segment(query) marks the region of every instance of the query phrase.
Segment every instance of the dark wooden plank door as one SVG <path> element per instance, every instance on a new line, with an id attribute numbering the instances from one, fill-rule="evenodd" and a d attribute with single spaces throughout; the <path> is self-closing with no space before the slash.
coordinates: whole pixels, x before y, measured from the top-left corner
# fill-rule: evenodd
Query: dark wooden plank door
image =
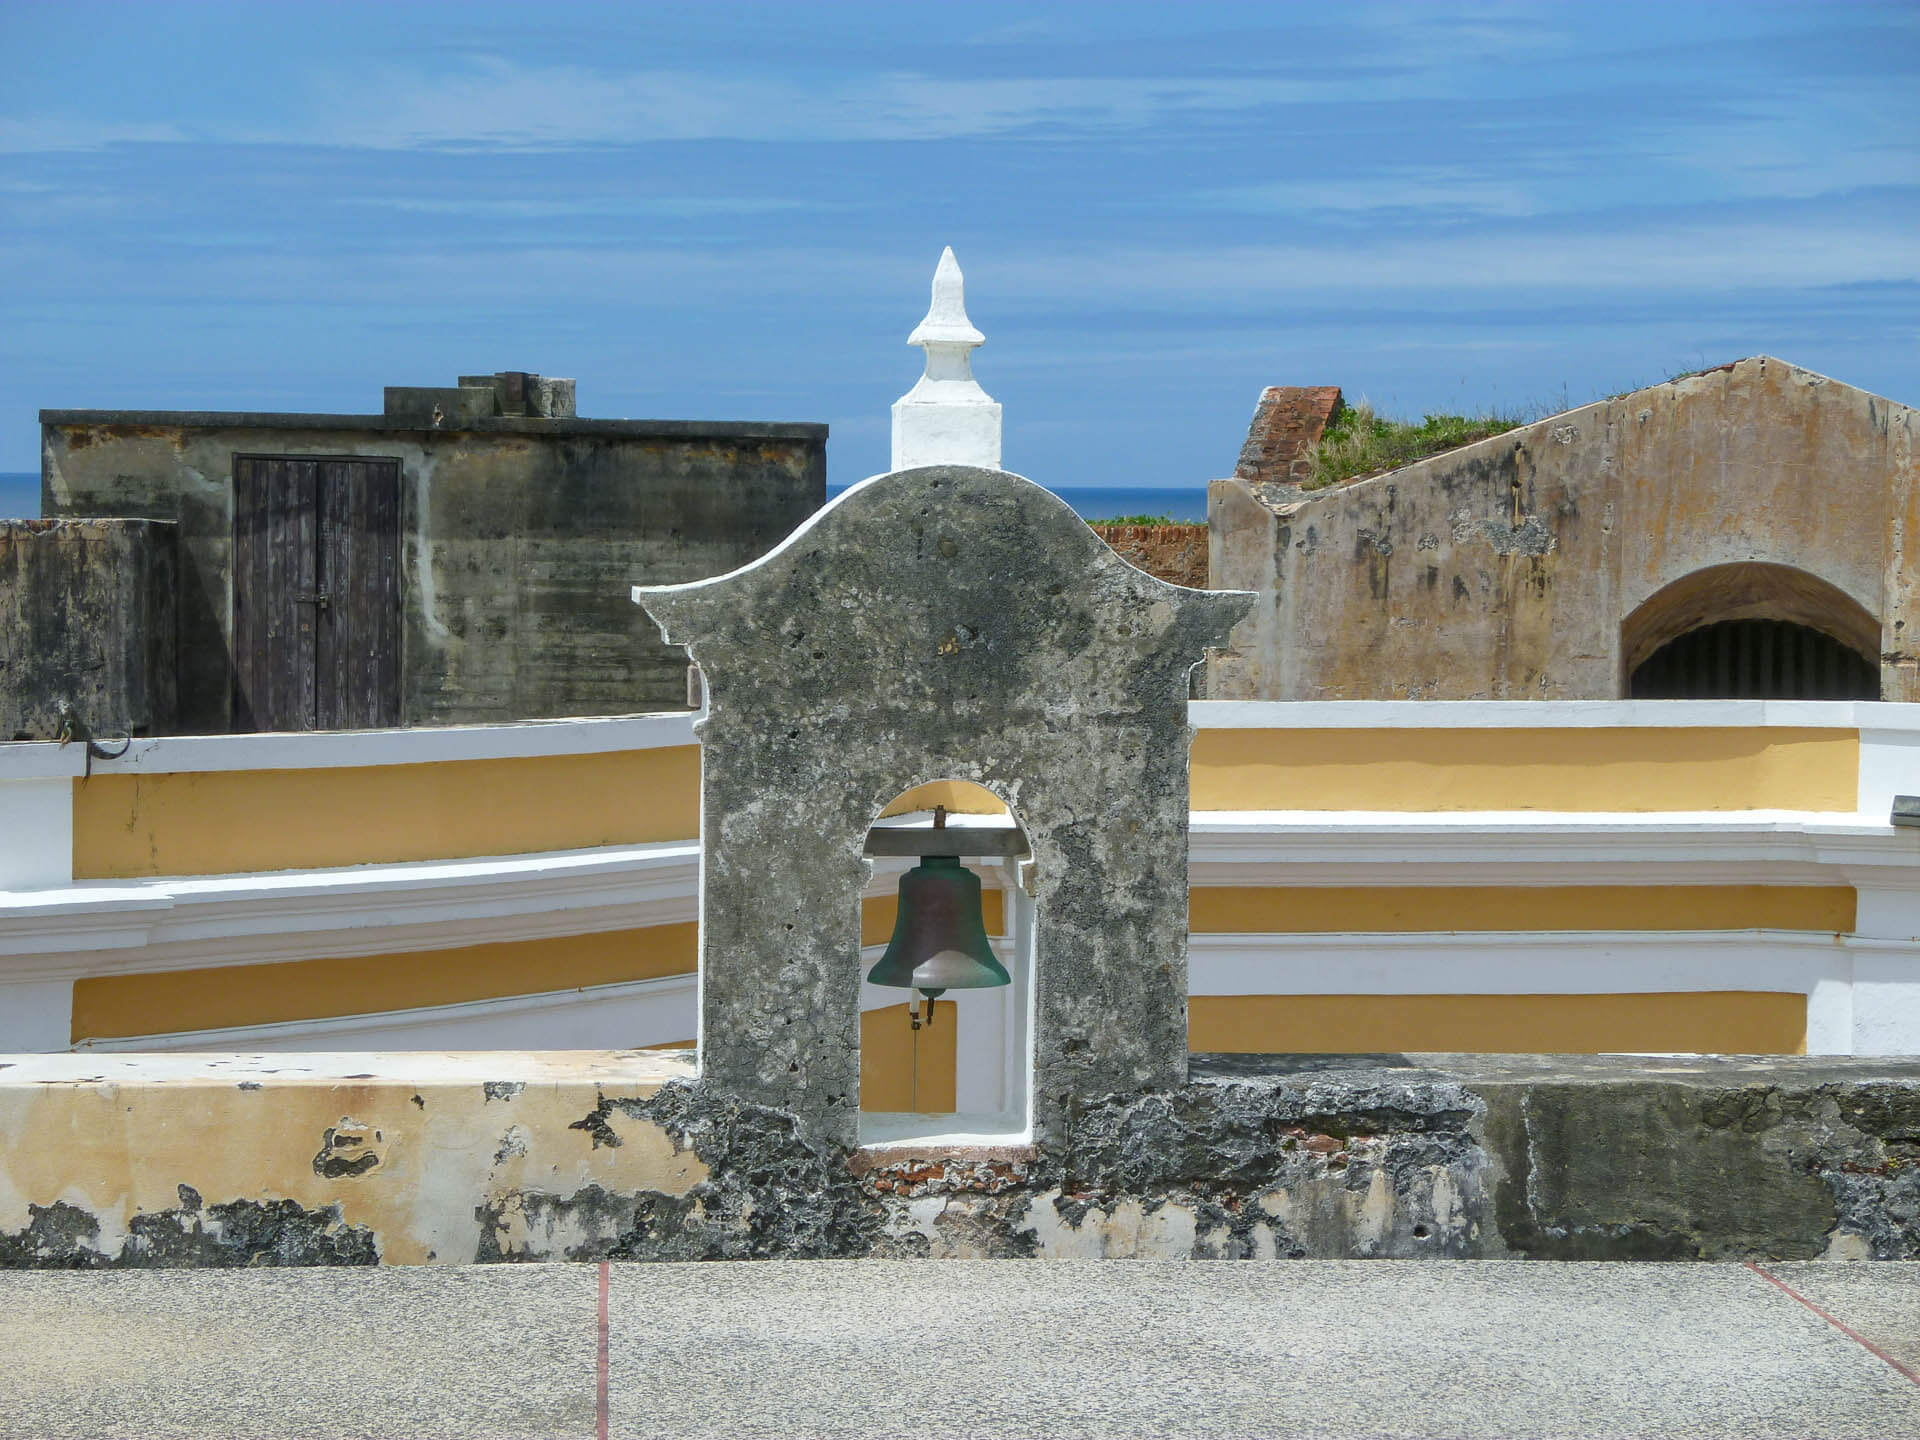
<path id="1" fill-rule="evenodd" d="M 383 726 L 399 723 L 399 608 L 398 577 L 399 463 L 394 459 L 238 456 L 234 458 L 233 624 L 235 681 L 233 728 L 237 731 L 302 730 Z"/>
<path id="2" fill-rule="evenodd" d="M 319 682 L 317 699 L 320 728 L 361 728 L 398 725 L 400 717 L 398 541 L 399 529 L 399 462 L 329 458 L 320 465 L 319 576 L 328 603 L 319 610 L 316 659 Z"/>

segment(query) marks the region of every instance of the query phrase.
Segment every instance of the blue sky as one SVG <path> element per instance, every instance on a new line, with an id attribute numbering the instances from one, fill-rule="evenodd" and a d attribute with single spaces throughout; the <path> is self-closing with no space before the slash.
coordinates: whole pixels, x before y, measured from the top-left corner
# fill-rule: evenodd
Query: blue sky
<path id="1" fill-rule="evenodd" d="M 1006 409 L 1006 463 L 1050 485 L 1191 485 L 1230 471 L 1260 386 L 1333 382 L 1393 413 L 1573 404 L 1746 354 L 1769 352 L 1909 403 L 1920 403 L 1920 6 L 1906 5 L 859 5 L 209 5 L 0 3 L 0 470 L 37 470 L 40 406 L 375 411 L 383 384 L 450 384 L 456 374 L 516 368 L 577 377 L 582 414 L 828 421 L 835 484 L 886 468 L 888 405 L 919 373 L 905 337 L 922 312 L 941 245 L 956 247 L 985 346 L 975 372 Z"/>

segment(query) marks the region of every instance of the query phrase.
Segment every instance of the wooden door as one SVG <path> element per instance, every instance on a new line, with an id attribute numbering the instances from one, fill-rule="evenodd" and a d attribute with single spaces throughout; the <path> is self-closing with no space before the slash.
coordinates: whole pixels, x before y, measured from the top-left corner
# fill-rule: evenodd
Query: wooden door
<path id="1" fill-rule="evenodd" d="M 234 457 L 233 636 L 235 669 L 234 730 L 239 731 L 341 729 L 396 725 L 399 721 L 399 461 L 353 457 Z"/>

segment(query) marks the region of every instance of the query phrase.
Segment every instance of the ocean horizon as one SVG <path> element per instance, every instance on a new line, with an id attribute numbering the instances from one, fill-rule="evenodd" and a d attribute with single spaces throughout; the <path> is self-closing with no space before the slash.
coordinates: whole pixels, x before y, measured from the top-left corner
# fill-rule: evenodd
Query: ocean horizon
<path id="1" fill-rule="evenodd" d="M 1054 491 L 1084 519 L 1090 521 L 1138 516 L 1163 518 L 1176 523 L 1200 523 L 1206 520 L 1206 490 L 1204 485 L 1177 487 L 1059 487 Z M 0 472 L 0 519 L 31 519 L 40 517 L 40 477 L 38 472 Z M 828 499 L 846 490 L 847 486 L 828 486 Z"/>

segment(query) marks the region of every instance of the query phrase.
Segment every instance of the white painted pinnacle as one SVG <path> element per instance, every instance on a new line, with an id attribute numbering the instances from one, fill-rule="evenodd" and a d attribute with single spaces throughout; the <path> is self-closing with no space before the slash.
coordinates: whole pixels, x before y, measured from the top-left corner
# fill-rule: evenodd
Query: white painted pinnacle
<path id="1" fill-rule="evenodd" d="M 892 470 L 935 464 L 963 464 L 1001 469 L 1002 410 L 972 377 L 970 355 L 985 339 L 967 318 L 964 299 L 964 278 L 950 246 L 945 248 L 935 273 L 929 311 L 907 341 L 926 350 L 925 372 L 913 388 L 892 406 Z"/>

